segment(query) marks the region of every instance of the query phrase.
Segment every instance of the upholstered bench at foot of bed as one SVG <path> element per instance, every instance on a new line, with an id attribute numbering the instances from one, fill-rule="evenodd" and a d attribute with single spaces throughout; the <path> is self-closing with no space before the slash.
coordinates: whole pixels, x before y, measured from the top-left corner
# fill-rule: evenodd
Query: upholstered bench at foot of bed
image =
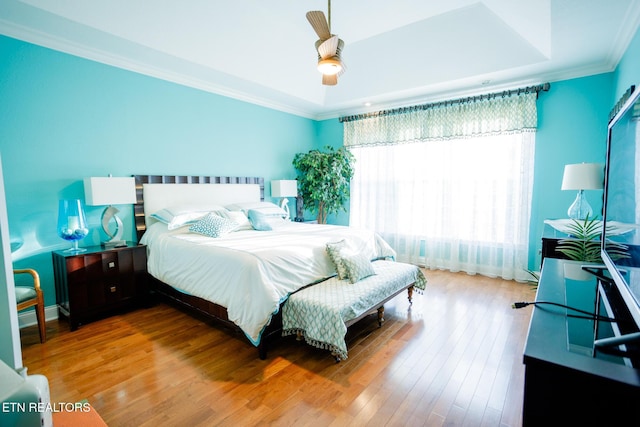
<path id="1" fill-rule="evenodd" d="M 304 338 L 307 343 L 316 347 L 330 350 L 337 362 L 347 358 L 347 349 L 345 338 L 348 327 L 372 312 L 378 311 L 378 320 L 380 327 L 384 319 L 384 309 L 383 304 L 407 289 L 410 303 L 414 288 L 424 291 L 426 280 L 421 270 L 415 265 L 384 260 L 372 262 L 376 274 L 352 284 L 347 280 L 340 280 L 335 277 L 303 289 L 291 295 L 282 308 L 283 335 L 297 335 L 300 339 Z"/>

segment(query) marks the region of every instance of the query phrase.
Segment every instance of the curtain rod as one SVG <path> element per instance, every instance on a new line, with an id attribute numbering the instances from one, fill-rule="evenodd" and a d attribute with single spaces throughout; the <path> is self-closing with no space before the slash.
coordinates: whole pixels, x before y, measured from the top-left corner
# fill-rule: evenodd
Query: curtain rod
<path id="1" fill-rule="evenodd" d="M 488 100 L 500 97 L 505 97 L 530 93 L 550 90 L 550 83 L 545 83 L 539 85 L 480 95 L 456 99 L 405 107 L 360 114 L 345 116 L 339 118 L 340 123 L 361 120 L 367 118 L 405 113 L 458 104 L 477 102 L 486 99 Z"/>

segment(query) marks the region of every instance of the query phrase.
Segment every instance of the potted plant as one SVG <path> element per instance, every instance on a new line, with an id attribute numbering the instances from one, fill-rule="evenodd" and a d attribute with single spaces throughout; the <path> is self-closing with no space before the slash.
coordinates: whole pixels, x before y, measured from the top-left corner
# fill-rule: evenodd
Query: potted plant
<path id="1" fill-rule="evenodd" d="M 325 151 L 312 150 L 307 153 L 299 153 L 294 156 L 293 165 L 298 171 L 297 181 L 298 179 L 299 194 L 302 198 L 306 207 L 312 212 L 317 213 L 318 223 L 326 223 L 327 215 L 337 213 L 341 210 L 346 211 L 344 204 L 348 199 L 350 193 L 349 189 L 350 181 L 354 174 L 353 164 L 355 160 L 352 153 L 344 147 L 336 149 L 330 146 L 326 146 Z"/>
<path id="2" fill-rule="evenodd" d="M 568 225 L 570 237 L 560 240 L 556 250 L 565 255 L 568 259 L 585 263 L 594 263 L 599 264 L 603 262 L 600 255 L 601 247 L 601 234 L 602 222 L 594 218 L 589 218 L 588 215 L 586 219 L 580 220 L 573 219 L 570 225 Z M 624 244 L 608 241 L 607 245 L 610 253 L 618 259 L 628 257 L 627 251 L 628 247 Z M 579 280 L 585 280 L 584 275 L 569 274 L 570 278 L 576 278 Z M 581 264 L 576 264 L 576 268 L 581 270 Z M 565 273 L 567 276 L 567 268 L 565 268 Z"/>

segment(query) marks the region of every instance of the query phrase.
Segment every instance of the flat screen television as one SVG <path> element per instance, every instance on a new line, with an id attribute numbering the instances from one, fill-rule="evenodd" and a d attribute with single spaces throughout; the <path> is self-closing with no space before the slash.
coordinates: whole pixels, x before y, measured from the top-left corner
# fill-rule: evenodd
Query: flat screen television
<path id="1" fill-rule="evenodd" d="M 614 330 L 616 336 L 608 339 L 596 340 L 595 349 L 605 351 L 613 349 L 629 356 L 635 367 L 640 361 L 640 90 L 636 89 L 624 103 L 608 125 L 607 151 L 603 201 L 603 233 L 601 241 L 601 253 L 603 261 L 612 280 L 606 285 L 612 289 L 613 301 L 609 301 L 617 321 Z M 626 255 L 621 257 L 615 243 L 626 245 Z"/>

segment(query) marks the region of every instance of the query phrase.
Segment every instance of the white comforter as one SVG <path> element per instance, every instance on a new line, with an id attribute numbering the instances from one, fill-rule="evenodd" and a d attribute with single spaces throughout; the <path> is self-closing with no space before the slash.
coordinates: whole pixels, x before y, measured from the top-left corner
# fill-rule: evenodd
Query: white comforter
<path id="1" fill-rule="evenodd" d="M 335 269 L 326 252 L 326 243 L 346 239 L 355 250 L 366 253 L 372 259 L 383 257 L 394 258 L 396 253 L 381 237 L 369 231 L 340 226 L 296 223 L 292 222 L 281 227 L 276 231 L 241 231 L 230 233 L 220 238 L 211 238 L 189 232 L 187 226 L 170 232 L 165 224 L 157 223 L 150 226 L 141 240 L 148 248 L 148 271 L 152 276 L 184 293 L 200 297 L 227 308 L 229 319 L 241 328 L 254 345 L 259 345 L 261 333 L 290 293 L 306 285 L 334 275 Z"/>

